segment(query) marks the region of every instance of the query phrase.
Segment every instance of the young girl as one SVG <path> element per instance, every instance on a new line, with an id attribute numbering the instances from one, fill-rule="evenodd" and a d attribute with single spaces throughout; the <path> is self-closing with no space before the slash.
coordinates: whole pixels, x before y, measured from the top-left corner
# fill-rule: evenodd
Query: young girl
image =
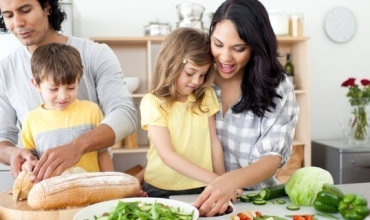
<path id="1" fill-rule="evenodd" d="M 216 133 L 215 120 L 214 115 L 220 110 L 215 93 L 211 87 L 213 80 L 213 62 L 208 35 L 194 28 L 178 28 L 170 33 L 163 42 L 157 61 L 153 75 L 151 92 L 144 96 L 140 104 L 141 116 L 141 124 L 143 129 L 147 130 L 150 142 L 150 148 L 147 155 L 148 163 L 144 175 L 143 190 L 151 197 L 168 197 L 172 195 L 201 193 L 205 186 L 217 177 L 225 172 L 222 149 L 221 145 Z"/>

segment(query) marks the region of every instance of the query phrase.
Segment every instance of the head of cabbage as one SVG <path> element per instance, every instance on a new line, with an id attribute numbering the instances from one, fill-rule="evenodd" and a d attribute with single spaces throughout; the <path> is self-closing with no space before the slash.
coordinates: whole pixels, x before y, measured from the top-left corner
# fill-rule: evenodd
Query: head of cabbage
<path id="1" fill-rule="evenodd" d="M 305 206 L 311 206 L 315 199 L 318 192 L 322 190 L 322 184 L 327 183 L 333 184 L 334 183 L 332 175 L 327 171 L 321 168 L 317 167 L 304 167 L 295 171 L 292 175 L 287 182 L 285 186 L 285 191 L 289 197 L 291 201 L 295 204 Z"/>

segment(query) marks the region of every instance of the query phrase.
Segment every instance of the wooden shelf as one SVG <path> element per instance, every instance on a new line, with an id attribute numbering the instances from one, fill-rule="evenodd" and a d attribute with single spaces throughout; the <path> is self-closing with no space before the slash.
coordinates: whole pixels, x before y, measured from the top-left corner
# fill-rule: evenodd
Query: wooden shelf
<path id="1" fill-rule="evenodd" d="M 114 148 L 113 151 L 114 154 L 119 154 L 136 153 L 145 153 L 149 150 L 149 146 L 145 145 L 141 145 L 143 146 L 139 146 L 136 148 L 123 148 L 125 147 L 119 148 Z M 294 140 L 293 142 L 293 146 L 298 146 L 305 145 L 307 144 L 303 141 L 298 140 Z"/>
<path id="2" fill-rule="evenodd" d="M 132 94 L 132 98 L 141 98 L 146 94 Z M 303 94 L 308 92 L 305 90 L 295 90 L 295 94 Z"/>
<path id="3" fill-rule="evenodd" d="M 120 154 L 137 153 L 145 153 L 149 150 L 149 146 L 143 145 L 142 145 L 135 148 L 123 148 L 125 147 L 119 148 L 114 148 L 113 151 L 114 154 Z"/>
<path id="4" fill-rule="evenodd" d="M 297 140 L 293 140 L 293 144 L 291 145 L 295 146 L 299 146 L 304 145 L 302 146 L 306 145 L 306 142 L 305 141 Z"/>

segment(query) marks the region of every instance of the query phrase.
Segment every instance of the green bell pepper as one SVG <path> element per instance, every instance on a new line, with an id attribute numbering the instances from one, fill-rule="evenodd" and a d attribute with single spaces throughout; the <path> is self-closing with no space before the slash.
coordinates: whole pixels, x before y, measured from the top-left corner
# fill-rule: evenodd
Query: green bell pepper
<path id="1" fill-rule="evenodd" d="M 336 195 L 341 199 L 344 197 L 344 193 L 338 188 L 334 185 L 329 183 L 324 183 L 322 187 L 322 190 L 325 191 L 329 192 Z"/>
<path id="2" fill-rule="evenodd" d="M 326 191 L 322 190 L 317 195 L 315 200 L 314 201 L 313 206 L 316 210 L 327 213 L 338 213 L 338 206 L 341 200 L 337 195 L 331 192 Z"/>
<path id="3" fill-rule="evenodd" d="M 340 202 L 338 208 L 340 213 L 345 220 L 362 220 L 366 218 L 370 213 L 370 211 L 367 205 L 367 199 L 364 197 L 360 195 L 352 193 L 348 194 L 346 194 Z"/>
<path id="4" fill-rule="evenodd" d="M 322 186 L 322 191 L 319 192 L 316 197 L 313 204 L 314 209 L 326 213 L 338 213 L 338 207 L 339 203 L 343 197 L 344 195 L 342 191 L 334 185 L 328 183 L 324 183 Z"/>

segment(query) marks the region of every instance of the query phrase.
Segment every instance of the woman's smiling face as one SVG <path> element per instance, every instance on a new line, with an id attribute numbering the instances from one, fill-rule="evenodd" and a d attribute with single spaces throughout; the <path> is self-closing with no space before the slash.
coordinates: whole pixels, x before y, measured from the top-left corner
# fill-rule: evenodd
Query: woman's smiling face
<path id="1" fill-rule="evenodd" d="M 233 22 L 229 20 L 222 20 L 216 24 L 215 28 L 211 36 L 211 50 L 216 62 L 219 75 L 223 78 L 228 79 L 232 78 L 233 76 L 243 74 L 246 65 L 249 61 L 252 55 L 252 49 L 240 38 L 238 33 Z"/>

